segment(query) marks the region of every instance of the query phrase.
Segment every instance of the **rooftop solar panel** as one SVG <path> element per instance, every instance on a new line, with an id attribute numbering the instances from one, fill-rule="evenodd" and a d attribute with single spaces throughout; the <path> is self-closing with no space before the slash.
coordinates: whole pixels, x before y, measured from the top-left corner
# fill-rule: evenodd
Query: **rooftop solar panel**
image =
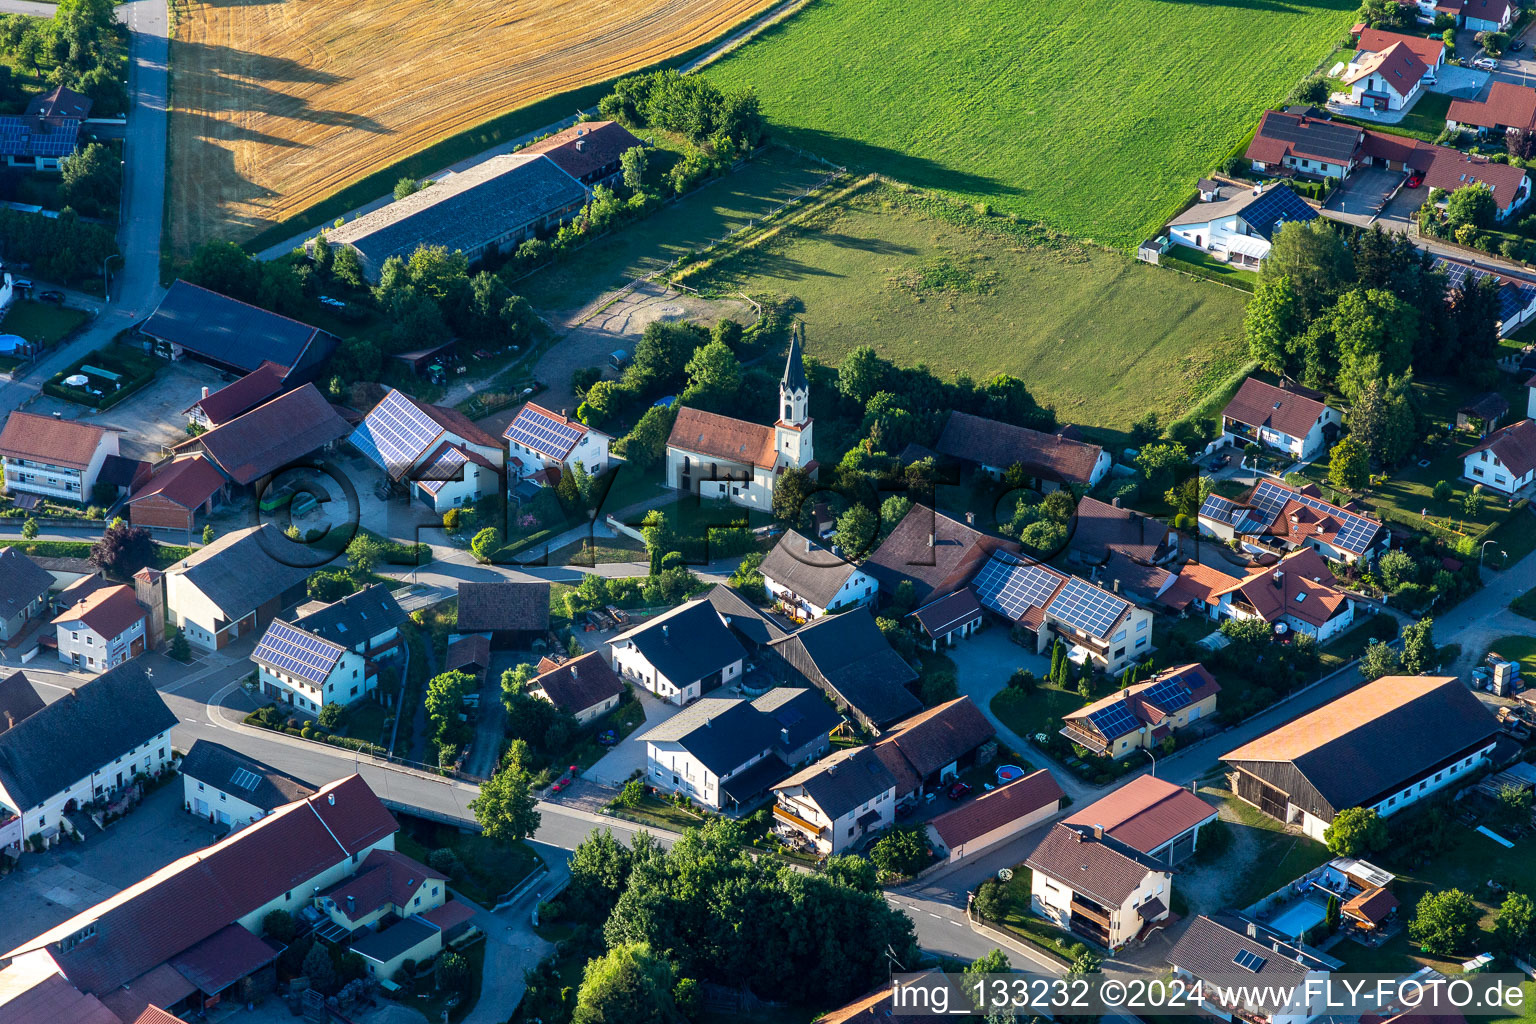
<path id="1" fill-rule="evenodd" d="M 1304 222 L 1318 218 L 1318 213 L 1285 185 L 1281 184 L 1271 188 L 1242 211 L 1241 218 L 1265 239 L 1270 240 L 1281 224 L 1289 221 Z"/>
<path id="2" fill-rule="evenodd" d="M 260 781 L 259 776 L 244 767 L 235 769 L 230 781 L 232 786 L 249 791 L 253 791 Z"/>
<path id="3" fill-rule="evenodd" d="M 525 407 L 508 427 L 503 436 L 554 460 L 563 460 L 570 452 L 583 433 L 582 428 L 576 425 L 561 422 L 537 410 Z"/>
<path id="4" fill-rule="evenodd" d="M 1348 511 L 1318 498 L 1289 489 L 1272 481 L 1267 480 L 1260 483 L 1249 500 L 1271 524 L 1282 514 L 1286 502 L 1294 500 L 1318 512 L 1333 516 L 1340 524 L 1333 546 L 1361 555 L 1367 550 L 1381 528 L 1380 523 Z"/>
<path id="5" fill-rule="evenodd" d="M 352 435 L 352 442 L 365 456 L 396 478 L 403 476 L 428 449 L 442 432 L 442 428 L 399 391 L 393 389 L 366 417 Z"/>
<path id="6" fill-rule="evenodd" d="M 1169 712 L 1177 711 L 1192 702 L 1188 688 L 1178 676 L 1160 682 L 1146 691 L 1145 699 Z"/>
<path id="7" fill-rule="evenodd" d="M 1086 581 L 1070 577 L 1046 610 L 1050 615 L 1074 628 L 1095 637 L 1104 638 L 1130 606 L 1127 601 Z"/>
<path id="8" fill-rule="evenodd" d="M 1088 714 L 1088 718 L 1101 735 L 1111 740 L 1139 729 L 1139 723 L 1122 701 Z"/>
<path id="9" fill-rule="evenodd" d="M 253 660 L 317 685 L 322 684 L 344 652 L 344 648 L 275 619 L 270 625 L 252 655 Z"/>
<path id="10" fill-rule="evenodd" d="M 1004 553 L 997 551 L 976 577 L 974 584 L 978 598 L 983 605 L 1003 616 L 1016 621 L 1024 617 L 1030 609 L 1044 607 L 1052 594 L 1061 584 L 1064 577 L 1050 569 L 1030 563 L 1023 563 Z"/>
<path id="11" fill-rule="evenodd" d="M 417 476 L 418 484 L 431 494 L 437 494 L 447 482 L 461 479 L 468 459 L 462 450 L 454 446 L 447 446 L 435 457 L 421 469 Z"/>

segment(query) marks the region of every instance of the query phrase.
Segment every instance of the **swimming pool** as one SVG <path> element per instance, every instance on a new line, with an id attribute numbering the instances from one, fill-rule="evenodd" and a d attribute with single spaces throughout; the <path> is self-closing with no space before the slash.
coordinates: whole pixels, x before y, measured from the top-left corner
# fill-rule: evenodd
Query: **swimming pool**
<path id="1" fill-rule="evenodd" d="M 1266 922 L 1270 928 L 1282 935 L 1294 939 L 1299 939 L 1309 930 L 1324 921 L 1326 917 L 1326 904 L 1311 898 L 1305 898 L 1289 905 L 1282 911 Z"/>

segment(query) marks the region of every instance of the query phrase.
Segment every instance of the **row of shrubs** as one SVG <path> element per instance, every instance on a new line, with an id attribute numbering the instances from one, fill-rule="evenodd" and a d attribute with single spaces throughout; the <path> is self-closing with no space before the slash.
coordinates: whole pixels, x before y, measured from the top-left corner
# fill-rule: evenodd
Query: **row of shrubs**
<path id="1" fill-rule="evenodd" d="M 335 735 L 314 721 L 302 720 L 296 716 L 288 716 L 272 702 L 248 714 L 243 721 L 247 724 L 285 733 L 305 739 L 323 742 L 347 749 L 382 757 L 386 757 L 388 753 L 383 747 L 357 738 Z"/>
<path id="2" fill-rule="evenodd" d="M 95 365 L 102 360 L 99 351 L 93 353 L 62 371 L 43 386 L 44 393 L 63 400 L 101 410 L 109 409 L 144 387 L 156 376 L 158 366 L 152 362 L 144 369 L 132 374 L 114 391 L 97 396 L 81 388 L 67 387 L 62 383 L 64 379 L 79 372 L 84 365 Z"/>

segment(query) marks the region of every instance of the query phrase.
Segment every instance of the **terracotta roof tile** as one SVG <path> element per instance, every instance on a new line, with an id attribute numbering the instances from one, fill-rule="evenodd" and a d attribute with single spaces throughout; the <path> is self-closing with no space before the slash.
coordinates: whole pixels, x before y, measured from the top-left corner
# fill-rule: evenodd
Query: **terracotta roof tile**
<path id="1" fill-rule="evenodd" d="M 187 509 L 197 509 L 217 493 L 225 484 L 225 478 L 213 464 L 200 455 L 176 459 L 160 469 L 128 499 L 128 505 L 157 494 Z"/>
<path id="2" fill-rule="evenodd" d="M 770 469 L 777 463 L 773 427 L 684 406 L 680 408 L 668 441 L 668 447 L 703 456 Z"/>
<path id="3" fill-rule="evenodd" d="M 54 626 L 77 621 L 82 622 L 92 631 L 110 641 L 144 618 L 146 613 L 136 600 L 134 588 L 126 585 L 97 589 L 52 619 Z"/>
<path id="4" fill-rule="evenodd" d="M 72 420 L 57 419 L 20 411 L 12 411 L 0 433 L 0 455 L 78 469 L 86 469 L 107 431 L 101 427 Z"/>
<path id="5" fill-rule="evenodd" d="M 1109 908 L 1119 909 L 1150 872 L 1167 871 L 1138 851 L 1108 836 L 1096 838 L 1092 828 L 1056 823 L 1024 863 L 1032 870 L 1045 875 Z"/>
<path id="6" fill-rule="evenodd" d="M 1467 457 L 1487 450 L 1518 478 L 1536 469 L 1536 420 L 1525 419 L 1492 432 L 1479 443 L 1466 452 Z"/>
<path id="7" fill-rule="evenodd" d="M 1536 123 L 1536 89 L 1503 81 L 1494 81 L 1485 100 L 1452 99 L 1445 118 L 1459 124 L 1491 129 L 1501 127 L 1528 130 Z"/>
<path id="8" fill-rule="evenodd" d="M 623 153 L 629 149 L 642 145 L 641 141 L 620 124 L 610 121 L 581 122 L 525 147 L 520 152 L 543 153 L 574 178 L 581 179 L 619 161 Z"/>
<path id="9" fill-rule="evenodd" d="M 548 695 L 549 701 L 568 713 L 577 714 L 623 692 L 624 684 L 608 663 L 601 652 L 595 651 L 543 671 L 529 683 L 529 690 L 539 689 Z"/>
<path id="10" fill-rule="evenodd" d="M 249 484 L 322 447 L 347 435 L 349 427 L 312 383 L 265 403 L 214 429 L 175 446 L 173 451 L 189 452 L 201 449 L 226 474 L 237 483 Z"/>
<path id="11" fill-rule="evenodd" d="M 1049 771 L 1040 769 L 1004 785 L 933 819 L 931 823 L 943 841 L 951 850 L 1014 821 L 1031 815 L 1045 807 L 1058 805 L 1064 792 Z"/>
<path id="12" fill-rule="evenodd" d="M 1296 438 L 1304 438 L 1321 419 L 1327 408 L 1320 395 L 1306 390 L 1278 387 L 1250 377 L 1246 379 L 1235 396 L 1223 411 L 1223 416 L 1252 427 L 1267 426 Z"/>
<path id="13" fill-rule="evenodd" d="M 1065 819 L 1066 823 L 1087 826 L 1101 825 L 1107 834 L 1143 853 L 1150 854 L 1185 832 L 1218 815 L 1215 808 L 1187 790 L 1151 776 L 1141 776 Z"/>
<path id="14" fill-rule="evenodd" d="M 1102 447 L 1054 434 L 992 420 L 955 410 L 950 416 L 935 448 L 944 455 L 1001 469 L 1017 464 L 1022 464 L 1030 475 L 1055 482 L 1089 484 L 1102 452 Z"/>
<path id="15" fill-rule="evenodd" d="M 1382 52 L 1396 44 L 1402 44 L 1409 48 L 1420 61 L 1432 68 L 1439 64 L 1444 52 L 1444 44 L 1442 40 L 1392 32 L 1374 28 L 1367 28 L 1358 35 L 1357 51 Z"/>
<path id="16" fill-rule="evenodd" d="M 276 396 L 282 388 L 289 369 L 270 360 L 264 360 L 256 369 L 203 398 L 185 411 L 200 407 L 206 419 L 216 426 L 235 418 Z"/>
<path id="17" fill-rule="evenodd" d="M 925 778 L 979 747 L 997 734 L 995 729 L 968 696 L 962 696 L 909 718 L 876 745 L 899 751 L 918 778 Z"/>
<path id="18" fill-rule="evenodd" d="M 1253 570 L 1241 581 L 1227 588 L 1226 593 L 1239 593 L 1264 621 L 1273 623 L 1288 615 L 1318 627 L 1329 621 L 1350 598 L 1336 587 L 1336 580 L 1323 559 L 1313 548 L 1301 548 L 1272 566 Z"/>

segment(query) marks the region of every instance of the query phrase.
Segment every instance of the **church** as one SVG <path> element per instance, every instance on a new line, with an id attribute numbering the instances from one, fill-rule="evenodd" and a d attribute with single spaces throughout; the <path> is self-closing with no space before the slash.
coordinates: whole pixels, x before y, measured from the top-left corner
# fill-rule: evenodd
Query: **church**
<path id="1" fill-rule="evenodd" d="M 790 466 L 806 470 L 814 480 L 817 464 L 814 459 L 812 421 L 808 411 L 809 387 L 803 366 L 801 333 L 798 324 L 793 334 L 779 391 L 778 420 L 770 426 L 686 407 L 680 408 L 667 444 L 666 469 L 668 486 L 710 498 L 726 498 L 739 505 L 771 512 L 774 489 L 780 474 Z"/>

